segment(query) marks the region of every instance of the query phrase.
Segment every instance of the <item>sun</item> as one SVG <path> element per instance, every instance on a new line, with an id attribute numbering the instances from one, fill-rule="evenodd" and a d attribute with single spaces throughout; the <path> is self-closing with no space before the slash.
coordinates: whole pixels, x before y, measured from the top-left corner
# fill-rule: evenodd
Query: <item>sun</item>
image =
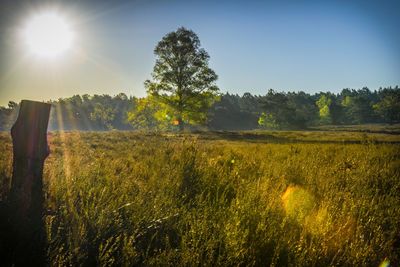
<path id="1" fill-rule="evenodd" d="M 46 58 L 52 58 L 60 55 L 71 47 L 74 39 L 74 35 L 73 32 L 63 16 L 55 12 L 45 12 L 33 16 L 28 22 L 23 32 L 23 36 L 30 51 L 36 55 Z"/>

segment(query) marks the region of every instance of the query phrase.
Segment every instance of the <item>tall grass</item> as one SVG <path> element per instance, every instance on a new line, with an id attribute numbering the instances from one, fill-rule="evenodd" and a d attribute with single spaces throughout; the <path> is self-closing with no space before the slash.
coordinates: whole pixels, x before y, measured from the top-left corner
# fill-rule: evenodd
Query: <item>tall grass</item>
<path id="1" fill-rule="evenodd" d="M 272 266 L 292 265 L 313 266 L 344 265 L 378 265 L 386 259 L 398 264 L 400 260 L 400 144 L 388 143 L 370 142 L 368 134 L 360 144 L 323 143 L 313 142 L 298 143 L 284 139 L 297 133 L 283 133 L 282 139 L 273 139 L 274 143 L 241 140 L 231 141 L 218 138 L 213 139 L 194 136 L 140 135 L 126 132 L 94 133 L 51 133 L 49 138 L 51 153 L 45 164 L 46 222 L 48 241 L 48 257 L 52 266 L 100 265 L 105 266 L 162 265 L 207 266 L 221 265 Z M 0 146 L 0 183 L 7 184 L 11 173 L 11 140 L 3 133 Z"/>

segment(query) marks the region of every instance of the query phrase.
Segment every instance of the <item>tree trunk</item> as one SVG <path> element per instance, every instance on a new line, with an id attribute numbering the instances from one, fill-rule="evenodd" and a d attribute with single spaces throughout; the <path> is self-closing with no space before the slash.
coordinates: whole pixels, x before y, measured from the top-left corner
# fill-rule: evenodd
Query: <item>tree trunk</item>
<path id="1" fill-rule="evenodd" d="M 179 132 L 183 132 L 184 130 L 184 123 L 182 118 L 180 117 L 179 116 L 178 121 Z"/>
<path id="2" fill-rule="evenodd" d="M 13 145 L 13 171 L 10 195 L 10 208 L 11 214 L 10 218 L 13 250 L 12 261 L 17 266 L 41 266 L 46 265 L 45 255 L 46 239 L 43 217 L 43 203 L 42 178 L 44 162 L 49 153 L 47 141 L 47 129 L 51 105 L 45 103 L 23 100 L 21 103 L 18 117 L 11 130 Z"/>

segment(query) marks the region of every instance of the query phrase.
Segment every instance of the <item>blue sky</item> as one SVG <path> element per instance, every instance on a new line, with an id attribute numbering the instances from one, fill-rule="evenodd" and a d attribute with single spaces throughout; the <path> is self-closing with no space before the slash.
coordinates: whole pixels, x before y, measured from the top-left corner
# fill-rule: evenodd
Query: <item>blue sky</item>
<path id="1" fill-rule="evenodd" d="M 1 12 L 2 18 L 0 22 L 0 105 L 4 105 L 10 100 L 30 99 L 45 100 L 71 96 L 75 94 L 116 94 L 122 91 L 128 95 L 145 96 L 143 82 L 150 77 L 155 58 L 152 51 L 159 40 L 167 33 L 183 26 L 197 33 L 203 46 L 210 55 L 210 65 L 219 76 L 218 84 L 222 92 L 264 94 L 271 88 L 281 91 L 303 91 L 311 93 L 322 91 L 338 92 L 344 88 L 359 88 L 366 86 L 372 89 L 400 84 L 400 1 L 179 1 L 5 1 Z M 67 19 L 76 35 L 74 45 L 59 58 L 50 61 L 29 56 L 17 33 L 33 14 L 54 8 Z"/>

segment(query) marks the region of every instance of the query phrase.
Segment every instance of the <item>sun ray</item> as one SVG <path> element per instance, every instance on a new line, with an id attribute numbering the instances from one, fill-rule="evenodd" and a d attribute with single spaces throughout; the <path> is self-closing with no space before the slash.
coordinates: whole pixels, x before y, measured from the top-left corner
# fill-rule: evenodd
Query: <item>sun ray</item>
<path id="1" fill-rule="evenodd" d="M 84 126 L 86 127 L 84 128 L 90 131 L 93 131 L 92 124 L 89 120 L 88 117 L 89 119 L 89 114 L 87 114 L 87 112 L 83 110 L 80 110 L 80 111 Z"/>
<path id="2" fill-rule="evenodd" d="M 57 104 L 59 105 L 56 105 L 56 109 L 58 125 L 58 130 L 59 128 L 58 134 L 60 135 L 62 151 L 63 155 L 63 164 L 64 172 L 67 183 L 69 183 L 71 175 L 70 161 L 70 157 L 67 145 L 66 144 L 66 134 L 64 128 L 63 116 L 62 114 L 61 105 Z"/>
<path id="3" fill-rule="evenodd" d="M 77 124 L 76 121 L 74 112 L 72 110 L 73 106 L 72 104 L 68 102 L 66 105 L 67 118 L 69 123 L 70 123 L 71 130 L 78 130 Z"/>

